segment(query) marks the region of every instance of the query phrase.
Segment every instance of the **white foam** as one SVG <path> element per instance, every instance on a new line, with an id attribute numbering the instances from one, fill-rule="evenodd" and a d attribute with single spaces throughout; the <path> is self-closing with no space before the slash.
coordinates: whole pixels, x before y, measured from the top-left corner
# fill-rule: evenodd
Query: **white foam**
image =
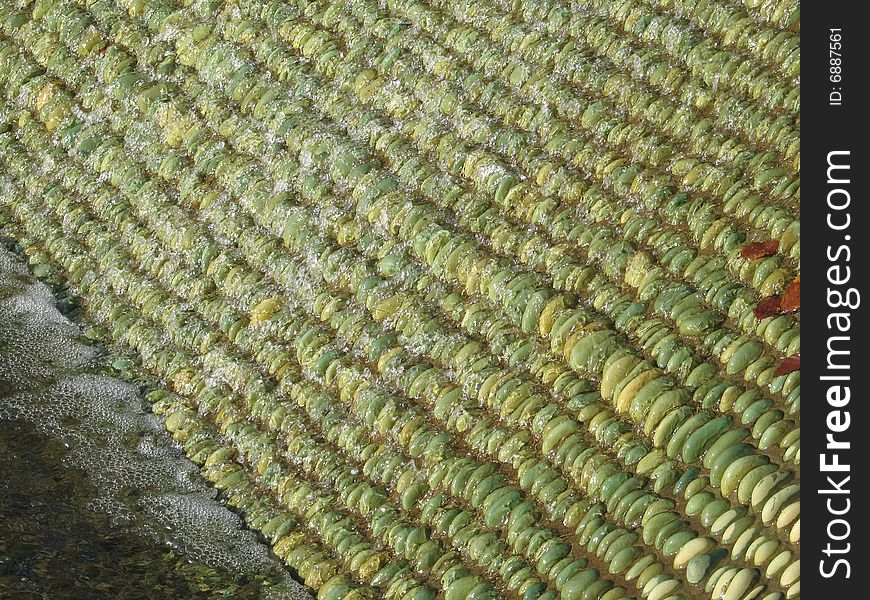
<path id="1" fill-rule="evenodd" d="M 132 527 L 187 553 L 192 560 L 237 573 L 284 573 L 285 583 L 269 588 L 269 598 L 311 598 L 302 586 L 297 585 L 237 515 L 218 502 L 216 491 L 199 475 L 197 467 L 186 458 L 155 416 L 144 411 L 136 386 L 94 372 L 98 352 L 84 342 L 79 329 L 57 310 L 52 291 L 33 279 L 15 256 L 0 247 L 0 418 L 25 420 L 35 425 L 43 433 L 61 441 L 69 450 L 67 462 L 86 471 L 100 494 L 90 502 L 90 508 L 110 514 L 115 524 Z"/>

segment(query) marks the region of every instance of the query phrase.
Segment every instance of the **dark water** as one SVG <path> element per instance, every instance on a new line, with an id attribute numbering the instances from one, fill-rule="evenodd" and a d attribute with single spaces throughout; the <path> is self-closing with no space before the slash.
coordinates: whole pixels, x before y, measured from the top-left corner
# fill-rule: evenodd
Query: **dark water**
<path id="1" fill-rule="evenodd" d="M 236 598 L 258 598 L 261 594 L 261 576 L 238 574 L 192 562 L 186 555 L 112 522 L 110 515 L 89 509 L 88 502 L 98 494 L 83 471 L 63 464 L 66 449 L 59 442 L 39 433 L 33 425 L 24 422 L 0 421 L 0 599 L 140 599 L 229 597 Z"/>
<path id="2" fill-rule="evenodd" d="M 57 305 L 68 308 L 75 303 L 35 281 L 21 262 L 0 245 L 0 598 L 119 599 L 251 598 L 307 600 L 311 597 L 206 482 L 165 431 L 159 420 L 144 409 L 140 389 L 113 376 L 106 353 L 83 337 L 79 328 L 58 311 Z"/>

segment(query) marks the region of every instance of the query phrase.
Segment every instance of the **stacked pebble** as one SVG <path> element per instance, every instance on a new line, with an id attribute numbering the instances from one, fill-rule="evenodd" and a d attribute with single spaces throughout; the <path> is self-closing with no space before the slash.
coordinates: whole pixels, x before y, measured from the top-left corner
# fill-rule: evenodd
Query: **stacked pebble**
<path id="1" fill-rule="evenodd" d="M 756 315 L 758 301 L 781 292 L 800 274 L 799 19 L 798 1 L 508 0 L 42 0 L 25 4 L 0 0 L 0 221 L 44 278 L 64 281 L 80 298 L 95 335 L 134 356 L 161 385 L 148 399 L 205 475 L 323 599 L 476 600 L 494 598 L 782 600 L 800 597 L 800 371 L 778 374 L 781 361 L 800 352 L 799 314 Z M 776 240 L 765 257 L 746 254 L 749 243 Z"/>

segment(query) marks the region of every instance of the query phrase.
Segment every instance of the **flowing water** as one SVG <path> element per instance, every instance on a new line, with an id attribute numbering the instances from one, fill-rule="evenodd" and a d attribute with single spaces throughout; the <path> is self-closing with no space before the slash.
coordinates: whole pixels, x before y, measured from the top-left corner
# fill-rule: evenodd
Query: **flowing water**
<path id="1" fill-rule="evenodd" d="M 104 353 L 81 336 L 80 329 L 57 309 L 58 300 L 48 287 L 35 281 L 20 260 L 0 246 L 0 598 L 282 598 L 303 599 L 311 597 L 210 487 L 165 432 L 159 420 L 144 409 L 139 388 L 111 376 Z"/>

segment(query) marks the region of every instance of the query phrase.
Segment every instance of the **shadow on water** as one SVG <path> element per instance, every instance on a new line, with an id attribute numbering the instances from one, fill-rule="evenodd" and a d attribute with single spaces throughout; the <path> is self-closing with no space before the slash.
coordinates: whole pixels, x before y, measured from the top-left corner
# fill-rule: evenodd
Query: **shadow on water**
<path id="1" fill-rule="evenodd" d="M 89 509 L 88 502 L 98 494 L 82 470 L 62 464 L 66 451 L 61 443 L 38 432 L 34 425 L 19 421 L 0 421 L 0 598 L 11 599 L 154 599 L 230 597 L 237 598 L 256 598 L 260 596 L 260 582 L 256 576 L 239 574 L 193 562 L 183 553 L 112 523 L 109 515 Z"/>

